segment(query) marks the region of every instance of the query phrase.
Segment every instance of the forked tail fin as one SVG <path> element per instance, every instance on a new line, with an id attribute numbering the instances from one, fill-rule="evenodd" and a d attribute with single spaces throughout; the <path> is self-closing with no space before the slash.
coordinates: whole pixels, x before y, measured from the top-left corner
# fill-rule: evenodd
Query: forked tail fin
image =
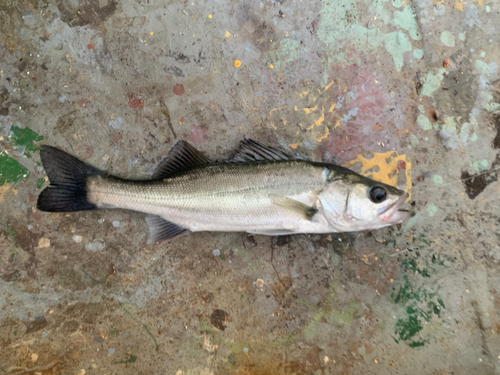
<path id="1" fill-rule="evenodd" d="M 97 206 L 91 203 L 87 199 L 87 177 L 106 174 L 104 172 L 92 167 L 63 151 L 50 146 L 42 146 L 41 151 L 41 158 L 42 162 L 50 181 L 50 186 L 44 189 L 38 197 L 37 206 L 39 210 L 50 212 L 66 212 L 97 209 Z"/>

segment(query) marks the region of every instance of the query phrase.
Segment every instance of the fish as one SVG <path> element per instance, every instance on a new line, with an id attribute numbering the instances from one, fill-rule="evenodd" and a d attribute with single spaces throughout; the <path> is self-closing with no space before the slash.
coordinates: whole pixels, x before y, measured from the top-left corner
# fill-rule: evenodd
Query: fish
<path id="1" fill-rule="evenodd" d="M 145 213 L 149 231 L 148 243 L 159 243 L 171 240 L 194 231 L 241 232 L 273 236 L 306 233 L 336 233 L 378 229 L 400 223 L 412 216 L 413 212 L 402 208 L 409 195 L 396 187 L 370 179 L 346 168 L 333 164 L 309 161 L 289 155 L 274 147 L 268 147 L 250 139 L 243 139 L 240 144 L 240 149 L 230 160 L 223 162 L 212 161 L 188 142 L 178 141 L 170 150 L 167 158 L 160 162 L 150 180 L 130 180 L 116 177 L 83 162 L 60 149 L 47 145 L 41 146 L 41 161 L 51 183 L 38 196 L 37 209 L 48 212 L 68 212 L 101 209 L 125 209 Z"/>

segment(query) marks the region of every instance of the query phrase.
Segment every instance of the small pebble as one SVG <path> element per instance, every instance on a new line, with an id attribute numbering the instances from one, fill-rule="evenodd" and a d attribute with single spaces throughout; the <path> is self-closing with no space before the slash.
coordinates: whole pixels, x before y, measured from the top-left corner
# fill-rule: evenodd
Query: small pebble
<path id="1" fill-rule="evenodd" d="M 213 251 L 213 255 L 215 256 L 219 256 L 220 254 L 220 250 L 218 249 L 214 249 Z"/>
<path id="2" fill-rule="evenodd" d="M 245 347 L 244 346 L 243 351 L 244 353 L 248 353 L 249 351 L 249 349 Z"/>
<path id="3" fill-rule="evenodd" d="M 48 333 L 46 332 L 42 332 L 42 337 L 44 338 L 48 336 Z"/>
<path id="4" fill-rule="evenodd" d="M 98 223 L 101 224 L 104 222 L 104 218 L 103 220 L 102 218 L 98 220 Z"/>
<path id="5" fill-rule="evenodd" d="M 43 248 L 49 247 L 50 245 L 50 240 L 47 238 L 41 237 L 38 242 L 38 247 Z"/>
<path id="6" fill-rule="evenodd" d="M 29 230 L 33 229 L 33 225 L 29 225 L 27 226 L 28 230 Z"/>
<path id="7" fill-rule="evenodd" d="M 77 243 L 80 243 L 82 240 L 82 236 L 78 235 L 74 235 L 72 238 L 73 241 Z"/>
<path id="8" fill-rule="evenodd" d="M 113 348 L 109 348 L 108 351 L 109 354 L 112 355 L 115 353 L 115 349 Z"/>
<path id="9" fill-rule="evenodd" d="M 112 222 L 113 226 L 115 227 L 119 227 L 120 223 L 120 222 L 116 220 Z"/>

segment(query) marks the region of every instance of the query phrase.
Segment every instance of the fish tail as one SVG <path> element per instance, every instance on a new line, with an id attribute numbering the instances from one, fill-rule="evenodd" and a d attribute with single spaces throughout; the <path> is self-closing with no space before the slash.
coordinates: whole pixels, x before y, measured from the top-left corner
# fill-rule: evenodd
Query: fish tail
<path id="1" fill-rule="evenodd" d="M 38 197 L 37 208 L 42 211 L 53 212 L 66 212 L 97 209 L 98 207 L 94 204 L 89 202 L 87 198 L 87 178 L 91 176 L 100 175 L 104 175 L 105 173 L 95 168 L 88 165 L 65 152 L 56 148 L 49 146 L 42 146 L 41 151 L 41 158 L 42 162 L 50 181 L 50 186 L 44 189 Z"/>

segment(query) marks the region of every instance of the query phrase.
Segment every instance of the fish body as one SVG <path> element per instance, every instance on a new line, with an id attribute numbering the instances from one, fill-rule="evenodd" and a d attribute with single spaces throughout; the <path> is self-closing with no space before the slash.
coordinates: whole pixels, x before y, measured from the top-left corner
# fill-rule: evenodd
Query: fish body
<path id="1" fill-rule="evenodd" d="M 150 242 L 157 242 L 173 238 L 190 231 L 236 231 L 272 235 L 299 233 L 327 233 L 374 229 L 398 223 L 407 218 L 409 213 L 400 209 L 407 196 L 404 192 L 394 187 L 371 180 L 345 168 L 331 164 L 310 162 L 293 158 L 276 149 L 263 146 L 251 140 L 244 140 L 240 151 L 231 162 L 216 163 L 207 158 L 186 142 L 178 142 L 170 152 L 170 156 L 161 163 L 150 181 L 125 180 L 108 175 L 55 148 L 45 146 L 42 150 L 42 160 L 52 185 L 42 192 L 38 201 L 39 209 L 49 211 L 72 211 L 101 208 L 115 208 L 128 209 L 149 214 L 146 219 L 150 228 Z"/>

